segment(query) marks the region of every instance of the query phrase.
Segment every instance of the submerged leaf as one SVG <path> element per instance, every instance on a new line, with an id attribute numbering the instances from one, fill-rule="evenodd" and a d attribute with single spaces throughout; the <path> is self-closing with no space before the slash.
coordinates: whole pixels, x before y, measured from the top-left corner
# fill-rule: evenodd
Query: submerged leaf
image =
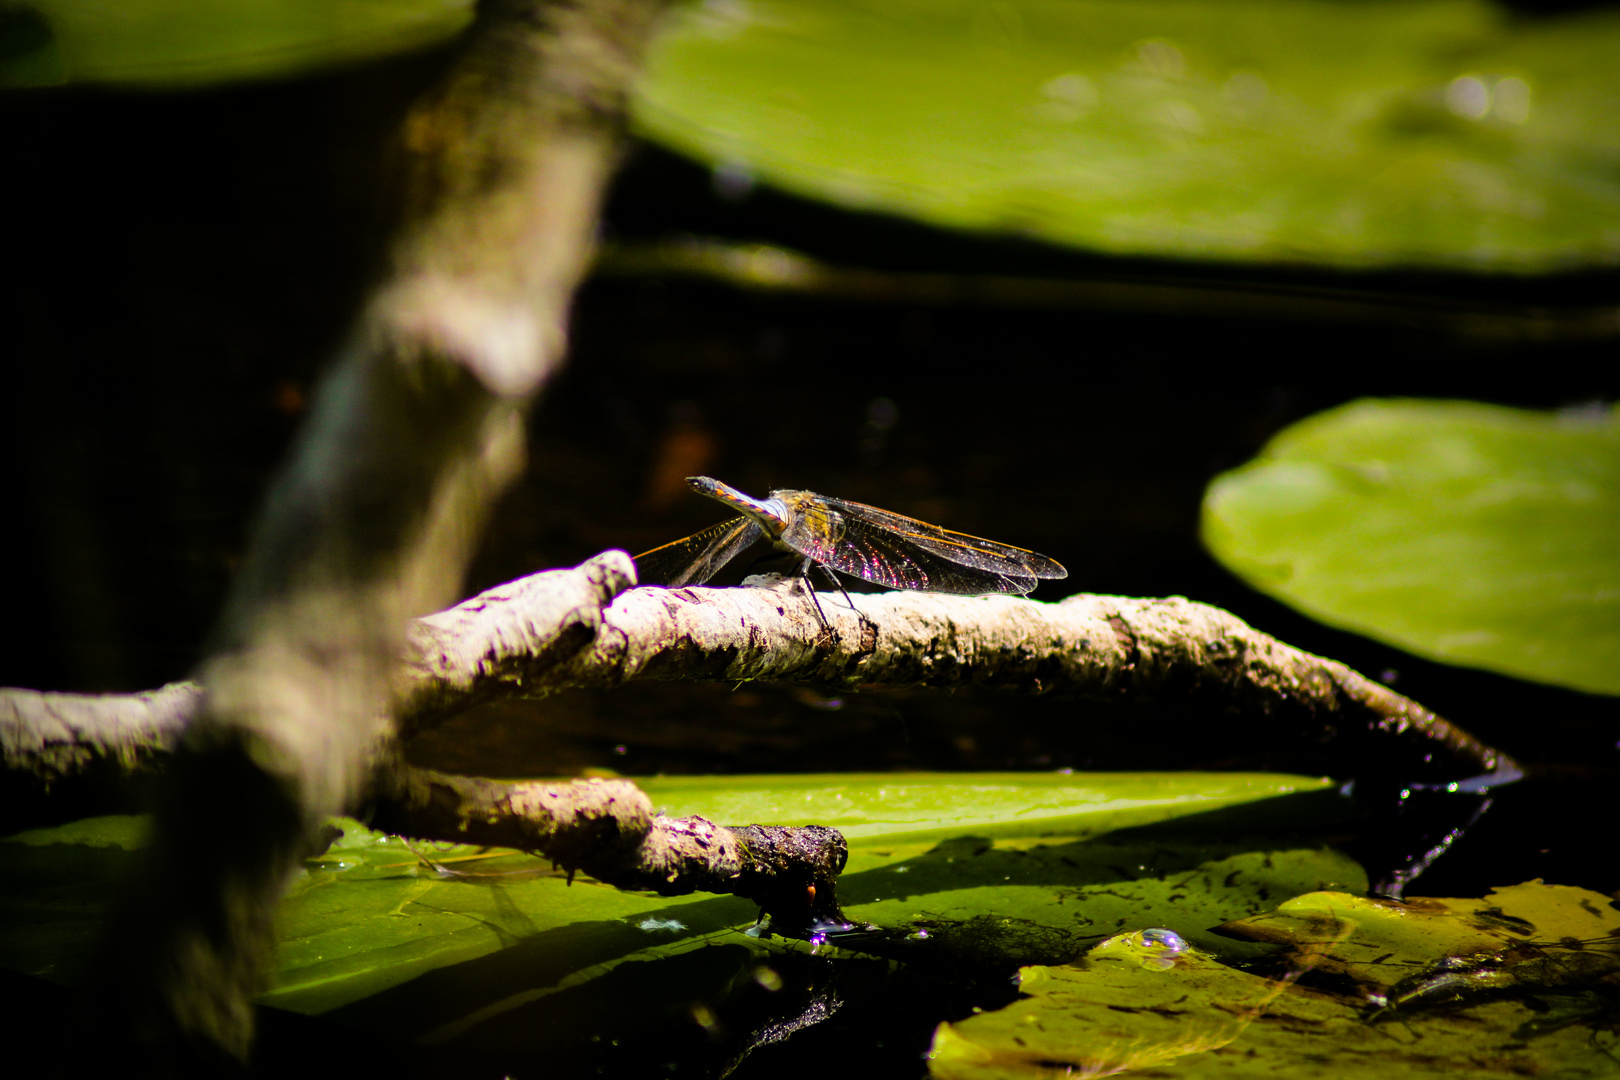
<path id="1" fill-rule="evenodd" d="M 1580 888 L 1542 884 L 1540 880 L 1496 889 L 1484 899 L 1415 898 L 1404 901 L 1321 892 L 1299 896 L 1280 905 L 1274 912 L 1228 924 L 1221 932 L 1286 946 L 1301 963 L 1354 980 L 1372 1002 L 1386 999 L 1391 1008 L 1403 1005 L 1397 986 L 1412 992 L 1411 1003 L 1461 996 L 1474 989 L 1546 988 L 1598 977 L 1604 969 L 1620 975 L 1620 910 L 1608 897 Z M 1509 980 L 1486 978 L 1509 968 L 1517 974 Z M 1436 984 L 1432 977 L 1449 972 L 1457 977 Z"/>
<path id="2" fill-rule="evenodd" d="M 1020 972 L 1022 999 L 1003 1009 L 939 1027 L 930 1057 L 932 1075 L 953 1080 L 1106 1075 L 1173 1064 L 1176 1076 L 1269 1077 L 1278 1075 L 1336 1077 L 1503 1075 L 1608 1076 L 1614 1073 L 1613 991 L 1620 966 L 1620 914 L 1607 897 L 1586 890 L 1533 883 L 1496 890 L 1484 900 L 1389 901 L 1334 893 L 1309 894 L 1287 901 L 1274 912 L 1227 925 L 1223 930 L 1286 946 L 1278 962 L 1284 977 L 1269 980 L 1219 963 L 1212 955 L 1192 948 L 1173 954 L 1147 947 L 1135 933 L 1116 934 L 1071 966 L 1035 966 Z M 1457 950 L 1485 949 L 1513 970 L 1482 994 L 1417 997 L 1398 1005 L 1385 994 L 1417 973 L 1456 968 Z M 1548 994 L 1586 993 L 1584 1008 L 1550 1008 Z M 1540 953 L 1539 965 L 1504 958 Z"/>
<path id="3" fill-rule="evenodd" d="M 1205 496 L 1203 538 L 1214 555 L 1250 584 L 1322 620 L 1399 646 L 1419 655 L 1598 693 L 1620 694 L 1620 439 L 1620 410 L 1597 408 L 1567 413 L 1541 413 L 1475 402 L 1360 401 L 1301 422 L 1279 434 L 1253 463 L 1217 478 Z"/>

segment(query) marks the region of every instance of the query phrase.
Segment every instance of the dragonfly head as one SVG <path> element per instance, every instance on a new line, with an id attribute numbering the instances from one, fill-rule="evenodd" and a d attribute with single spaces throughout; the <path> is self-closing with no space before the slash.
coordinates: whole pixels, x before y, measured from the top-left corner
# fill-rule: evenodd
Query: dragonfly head
<path id="1" fill-rule="evenodd" d="M 712 477 L 687 477 L 687 484 L 698 493 L 722 503 L 759 524 L 773 540 L 779 538 L 788 524 L 788 510 L 782 500 L 776 498 L 756 499 Z"/>

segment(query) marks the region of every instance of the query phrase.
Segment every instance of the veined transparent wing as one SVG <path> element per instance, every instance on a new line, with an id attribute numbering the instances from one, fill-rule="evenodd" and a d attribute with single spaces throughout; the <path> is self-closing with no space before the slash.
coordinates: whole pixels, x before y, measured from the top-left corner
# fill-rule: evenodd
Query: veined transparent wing
<path id="1" fill-rule="evenodd" d="M 794 519 L 781 537 L 782 542 L 804 555 L 844 573 L 891 588 L 925 590 L 965 595 L 996 593 L 1026 594 L 1037 586 L 1037 578 L 1020 563 L 1004 558 L 997 560 L 983 559 L 977 564 L 943 558 L 896 529 L 867 520 L 859 511 L 869 509 L 859 504 L 841 504 L 856 512 L 840 508 L 839 502 L 808 493 L 777 493 L 794 512 Z M 901 521 L 912 522 L 900 515 L 887 515 Z"/>
<path id="2" fill-rule="evenodd" d="M 822 497 L 829 506 L 845 516 L 890 530 L 927 551 L 948 561 L 983 570 L 1039 579 L 1061 579 L 1067 577 L 1067 570 L 1053 559 L 1035 552 L 979 537 L 946 529 L 903 515 L 868 505 L 829 497 Z"/>
<path id="3" fill-rule="evenodd" d="M 857 521 L 889 531 L 933 556 L 951 563 L 1015 579 L 1060 579 L 1068 577 L 1066 569 L 1054 560 L 1035 552 L 979 537 L 949 530 L 903 515 L 865 504 L 823 496 L 815 497 L 847 521 Z M 1018 591 L 1027 592 L 1034 588 L 1033 581 L 1029 587 Z"/>
<path id="4" fill-rule="evenodd" d="M 672 588 L 705 583 L 729 562 L 762 536 L 762 528 L 747 517 L 739 517 L 718 524 L 635 557 L 639 584 L 665 585 Z"/>

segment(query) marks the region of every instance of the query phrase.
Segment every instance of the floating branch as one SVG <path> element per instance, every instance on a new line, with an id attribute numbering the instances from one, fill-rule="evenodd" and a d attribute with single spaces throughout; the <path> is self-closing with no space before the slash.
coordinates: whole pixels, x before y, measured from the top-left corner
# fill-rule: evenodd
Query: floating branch
<path id="1" fill-rule="evenodd" d="M 402 694 L 402 729 L 417 732 L 484 700 L 542 697 L 567 688 L 615 686 L 633 680 L 769 680 L 845 688 L 921 686 L 948 689 L 973 686 L 1118 703 L 1179 702 L 1228 714 L 1228 742 L 1285 737 L 1324 772 L 1337 760 L 1402 779 L 1447 781 L 1517 769 L 1511 760 L 1425 708 L 1342 664 L 1286 645 L 1221 609 L 1180 598 L 1149 599 L 1083 594 L 1052 604 L 1005 596 L 964 597 L 909 591 L 856 595 L 857 611 L 829 595 L 821 605 L 832 625 L 824 630 L 798 580 L 781 578 L 753 588 L 634 589 L 621 593 L 594 621 L 579 605 L 580 590 L 593 586 L 553 576 L 577 573 L 606 591 L 631 573 L 623 554 L 609 551 L 574 570 L 534 575 L 416 624 Z"/>
<path id="2" fill-rule="evenodd" d="M 966 598 L 916 592 L 857 594 L 858 613 L 830 595 L 823 604 L 832 626 L 824 630 L 796 579 L 743 588 L 634 589 L 632 561 L 621 552 L 606 552 L 573 569 L 544 572 L 499 587 L 413 624 L 396 681 L 398 730 L 406 738 L 484 702 L 546 696 L 571 688 L 615 686 L 633 680 L 768 680 L 851 688 L 888 686 L 987 687 L 1108 702 L 1173 701 L 1216 707 L 1231 716 L 1230 738 L 1288 731 L 1301 744 L 1326 746 L 1341 759 L 1372 761 L 1393 776 L 1450 780 L 1515 768 L 1512 761 L 1416 703 L 1340 664 L 1287 646 L 1217 608 L 1179 598 L 1151 599 L 1081 595 L 1053 604 L 1002 596 Z M 95 696 L 0 690 L 0 744 L 8 790 L 45 794 L 65 781 L 101 770 L 133 775 L 157 766 L 203 698 L 198 686 L 182 683 L 144 694 Z M 475 810 L 435 810 L 431 819 L 415 820 L 428 804 L 414 797 L 389 812 L 399 831 L 428 838 L 467 839 L 442 823 L 476 818 Z M 369 789 L 383 803 L 412 790 L 395 758 L 386 755 Z"/>
<path id="3" fill-rule="evenodd" d="M 371 825 L 385 831 L 420 837 L 516 848 L 542 854 L 564 868 L 624 889 L 653 891 L 666 896 L 703 892 L 733 894 L 756 901 L 783 933 L 807 929 L 816 922 L 840 920 L 833 885 L 847 858 L 847 845 L 837 830 L 821 827 L 721 826 L 697 816 L 677 819 L 654 814 L 649 798 L 629 780 L 591 779 L 559 783 L 490 781 L 402 765 L 388 773 L 388 788 L 374 798 Z"/>

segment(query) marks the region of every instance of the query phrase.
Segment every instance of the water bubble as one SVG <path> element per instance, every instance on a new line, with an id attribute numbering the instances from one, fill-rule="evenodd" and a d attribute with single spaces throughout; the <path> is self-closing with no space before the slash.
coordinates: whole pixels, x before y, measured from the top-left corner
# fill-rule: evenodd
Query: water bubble
<path id="1" fill-rule="evenodd" d="M 1221 88 L 1222 96 L 1230 103 L 1244 109 L 1258 108 L 1266 103 L 1270 95 L 1269 86 L 1263 77 L 1256 72 L 1248 70 L 1239 70 L 1232 73 Z"/>
<path id="2" fill-rule="evenodd" d="M 809 928 L 812 934 L 819 934 L 824 936 L 830 933 L 842 933 L 855 929 L 855 924 L 833 919 L 823 919 L 813 922 Z"/>
<path id="3" fill-rule="evenodd" d="M 1446 106 L 1454 114 L 1465 119 L 1482 120 L 1491 110 L 1491 90 L 1478 75 L 1468 74 L 1453 79 L 1445 91 Z"/>
<path id="4" fill-rule="evenodd" d="M 1180 79 L 1186 76 L 1186 63 L 1182 51 L 1173 43 L 1164 39 L 1148 39 L 1137 44 L 1137 59 L 1141 67 L 1149 75 L 1163 79 Z"/>
<path id="5" fill-rule="evenodd" d="M 1531 103 L 1531 87 L 1525 80 L 1513 75 L 1499 80 L 1496 84 L 1494 96 L 1494 111 L 1499 118 L 1510 123 L 1519 124 L 1525 123 L 1529 119 Z"/>
<path id="6" fill-rule="evenodd" d="M 1098 104 L 1099 96 L 1094 83 L 1086 76 L 1077 72 L 1056 76 L 1041 87 L 1042 101 L 1036 106 L 1038 114 L 1047 119 L 1061 123 L 1072 122 L 1084 116 Z"/>
<path id="7" fill-rule="evenodd" d="M 1188 942 L 1174 930 L 1160 927 L 1144 929 L 1136 934 L 1137 943 L 1143 947 L 1178 955 L 1188 949 Z"/>
<path id="8" fill-rule="evenodd" d="M 1154 117 L 1163 128 L 1183 134 L 1195 136 L 1203 134 L 1205 130 L 1205 124 L 1201 113 L 1191 104 L 1182 100 L 1173 100 L 1160 103 L 1153 111 Z"/>

